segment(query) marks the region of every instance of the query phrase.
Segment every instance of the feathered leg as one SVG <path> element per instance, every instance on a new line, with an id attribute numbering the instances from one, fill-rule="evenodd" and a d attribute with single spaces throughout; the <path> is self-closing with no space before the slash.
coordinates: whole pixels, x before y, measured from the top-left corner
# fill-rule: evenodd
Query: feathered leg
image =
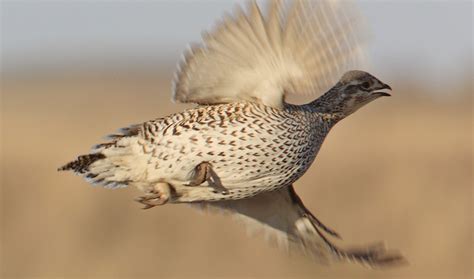
<path id="1" fill-rule="evenodd" d="M 198 186 L 207 181 L 209 185 L 218 191 L 222 194 L 228 193 L 228 190 L 223 186 L 219 177 L 216 172 L 212 169 L 212 165 L 208 162 L 204 161 L 196 166 L 191 180 L 186 186 Z"/>

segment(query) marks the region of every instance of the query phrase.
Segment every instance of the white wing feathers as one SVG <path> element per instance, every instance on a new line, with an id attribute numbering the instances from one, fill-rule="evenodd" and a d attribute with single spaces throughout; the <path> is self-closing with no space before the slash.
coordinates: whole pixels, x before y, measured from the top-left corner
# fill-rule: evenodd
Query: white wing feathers
<path id="1" fill-rule="evenodd" d="M 370 246 L 359 249 L 342 250 L 329 241 L 326 235 L 339 238 L 338 234 L 321 223 L 304 205 L 295 192 L 292 185 L 272 192 L 265 192 L 247 199 L 202 203 L 196 204 L 202 209 L 217 209 L 225 212 L 229 212 L 245 223 L 251 232 L 263 231 L 267 240 L 271 240 L 286 251 L 301 251 L 311 256 L 319 262 L 328 263 L 334 260 L 346 260 L 359 262 L 371 266 L 377 266 L 402 263 L 404 258 L 395 252 L 389 252 L 380 244 Z"/>
<path id="2" fill-rule="evenodd" d="M 223 19 L 211 33 L 203 33 L 203 44 L 192 46 L 184 55 L 183 61 L 179 64 L 174 81 L 173 101 L 203 104 L 225 103 L 243 100 L 262 103 L 274 107 L 282 107 L 285 94 L 309 94 L 322 93 L 334 85 L 343 73 L 360 64 L 365 56 L 361 50 L 363 45 L 361 17 L 355 12 L 355 8 L 346 1 L 331 1 L 269 1 L 268 14 L 264 16 L 255 1 L 251 2 L 247 13 L 237 7 L 233 15 L 225 15 Z"/>

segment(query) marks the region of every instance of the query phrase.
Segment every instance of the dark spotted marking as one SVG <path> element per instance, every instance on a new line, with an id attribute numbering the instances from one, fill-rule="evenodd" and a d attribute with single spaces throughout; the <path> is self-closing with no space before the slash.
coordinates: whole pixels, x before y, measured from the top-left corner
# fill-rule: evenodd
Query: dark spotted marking
<path id="1" fill-rule="evenodd" d="M 188 139 L 190 139 L 192 143 L 196 143 L 198 140 L 195 135 L 193 135 Z"/>
<path id="2" fill-rule="evenodd" d="M 176 124 L 173 128 L 172 133 L 172 135 L 177 135 L 175 136 L 181 135 L 181 132 L 179 132 L 177 127 Z"/>

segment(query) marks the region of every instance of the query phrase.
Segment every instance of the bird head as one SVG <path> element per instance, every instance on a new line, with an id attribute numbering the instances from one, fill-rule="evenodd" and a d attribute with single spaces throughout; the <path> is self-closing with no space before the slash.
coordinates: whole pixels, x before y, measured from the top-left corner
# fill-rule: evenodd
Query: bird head
<path id="1" fill-rule="evenodd" d="M 342 118 L 351 114 L 363 106 L 383 96 L 392 96 L 389 94 L 380 90 L 386 89 L 391 90 L 390 86 L 382 82 L 370 74 L 363 71 L 354 70 L 345 73 L 336 85 L 321 97 L 315 101 L 317 106 L 324 112 L 341 114 Z"/>

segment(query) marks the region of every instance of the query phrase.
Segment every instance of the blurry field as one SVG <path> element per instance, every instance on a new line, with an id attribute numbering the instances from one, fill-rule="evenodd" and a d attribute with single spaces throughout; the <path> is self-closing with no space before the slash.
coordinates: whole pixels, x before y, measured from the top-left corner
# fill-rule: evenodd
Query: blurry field
<path id="1" fill-rule="evenodd" d="M 410 265 L 400 268 L 385 270 L 371 270 L 352 264 L 321 266 L 299 256 L 289 256 L 264 243 L 260 237 L 247 238 L 244 228 L 226 216 L 202 214 L 185 205 L 168 205 L 143 212 L 133 199 L 140 194 L 134 189 L 109 190 L 91 187 L 83 180 L 69 173 L 56 173 L 57 167 L 83 153 L 115 129 L 182 110 L 185 106 L 172 104 L 169 100 L 169 76 L 137 75 L 98 75 L 63 77 L 4 79 L 2 91 L 1 165 L 2 209 L 1 273 L 4 278 L 185 278 L 320 278 L 469 278 L 472 274 L 472 102 L 470 89 L 455 93 L 456 97 L 435 98 L 417 89 L 394 87 L 393 97 L 378 100 L 337 125 L 327 139 L 313 167 L 295 186 L 309 208 L 326 223 L 341 233 L 344 239 L 340 244 L 361 244 L 383 240 L 392 248 L 397 248 L 408 258 Z"/>

